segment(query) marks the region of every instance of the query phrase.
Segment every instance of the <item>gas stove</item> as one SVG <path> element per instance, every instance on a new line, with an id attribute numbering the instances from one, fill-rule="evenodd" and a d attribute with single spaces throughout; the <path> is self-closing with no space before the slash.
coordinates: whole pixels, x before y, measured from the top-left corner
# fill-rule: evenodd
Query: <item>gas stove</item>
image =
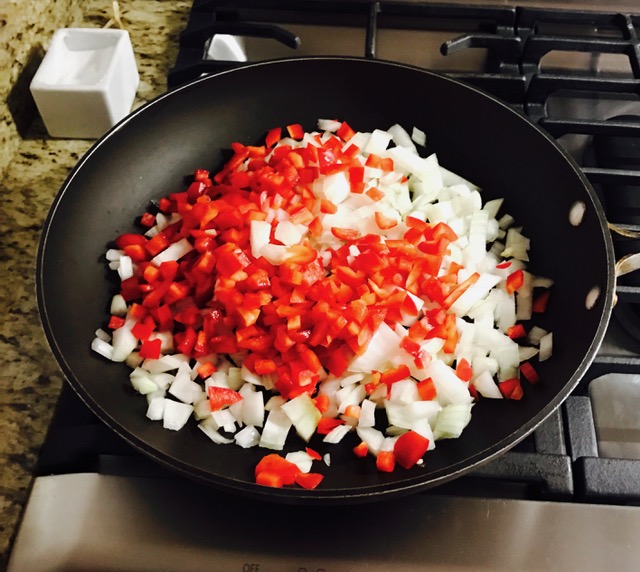
<path id="1" fill-rule="evenodd" d="M 16 544 L 9 570 L 140 570 L 338 570 L 445 569 L 599 569 L 611 564 L 618 570 L 635 568 L 640 556 L 634 537 L 640 526 L 640 435 L 640 402 L 640 278 L 631 274 L 618 280 L 616 307 L 605 339 L 590 369 L 571 396 L 534 433 L 505 454 L 464 477 L 412 497 L 361 507 L 304 508 L 264 504 L 231 497 L 177 477 L 137 453 L 93 416 L 69 388 L 64 389 L 40 459 L 35 487 Z M 198 77 L 256 61 L 311 55 L 345 55 L 396 61 L 423 67 L 461 80 L 494 94 L 547 130 L 574 157 L 595 188 L 613 227 L 617 257 L 640 249 L 634 233 L 640 230 L 640 53 L 640 15 L 605 8 L 585 10 L 409 1 L 313 0 L 242 1 L 196 0 L 181 36 L 178 57 L 168 76 L 169 90 Z M 43 553 L 33 549 L 43 527 L 49 531 Z M 124 553 L 116 548 L 120 542 L 131 545 Z M 61 517 L 69 526 L 55 526 Z"/>

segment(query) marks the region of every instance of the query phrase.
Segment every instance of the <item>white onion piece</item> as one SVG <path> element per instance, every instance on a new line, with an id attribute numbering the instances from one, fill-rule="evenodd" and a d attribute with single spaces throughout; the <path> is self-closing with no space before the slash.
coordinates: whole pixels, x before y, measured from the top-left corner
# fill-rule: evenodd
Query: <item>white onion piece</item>
<path id="1" fill-rule="evenodd" d="M 190 373 L 188 366 L 181 366 L 178 371 L 173 382 L 168 389 L 168 393 L 175 397 L 181 402 L 189 404 L 193 404 L 194 401 L 202 391 L 201 386 L 195 382 L 191 380 L 189 373 Z"/>
<path id="2" fill-rule="evenodd" d="M 163 419 L 164 414 L 165 402 L 167 400 L 163 397 L 156 397 L 149 402 L 146 414 L 147 419 L 158 421 Z"/>
<path id="3" fill-rule="evenodd" d="M 234 437 L 235 443 L 239 446 L 245 448 L 249 448 L 254 447 L 258 445 L 260 440 L 260 433 L 255 427 L 251 426 L 246 426 L 235 434 Z"/>
<path id="4" fill-rule="evenodd" d="M 426 133 L 418 128 L 414 126 L 412 129 L 411 139 L 417 144 L 421 146 L 426 146 Z"/>
<path id="5" fill-rule="evenodd" d="M 451 310 L 459 316 L 463 316 L 467 314 L 472 307 L 479 301 L 488 295 L 491 290 L 500 282 L 500 277 L 487 273 L 480 275 L 477 281 L 470 286 L 451 306 Z"/>
<path id="6" fill-rule="evenodd" d="M 242 404 L 240 420 L 246 425 L 251 425 L 257 427 L 262 427 L 264 422 L 264 415 L 265 411 L 264 402 L 264 394 L 260 391 L 256 391 L 252 389 L 254 387 L 250 384 L 246 384 L 239 390 L 244 400 L 237 402 Z"/>
<path id="7" fill-rule="evenodd" d="M 443 186 L 450 187 L 457 184 L 464 184 L 468 187 L 473 190 L 479 190 L 478 186 L 467 180 L 458 174 L 452 172 L 445 168 L 441 166 L 439 168 L 443 183 Z"/>
<path id="8" fill-rule="evenodd" d="M 321 175 L 313 182 L 312 189 L 315 195 L 320 198 L 326 198 L 336 205 L 342 203 L 350 194 L 350 185 L 347 173 L 342 171 L 328 175 Z"/>
<path id="9" fill-rule="evenodd" d="M 308 442 L 312 435 L 314 434 L 321 416 L 320 410 L 318 410 L 310 396 L 305 392 L 281 405 L 281 409 L 289 419 L 302 439 Z"/>
<path id="10" fill-rule="evenodd" d="M 275 229 L 274 234 L 275 239 L 281 242 L 286 246 L 298 244 L 306 233 L 306 228 L 301 225 L 295 224 L 289 221 L 283 221 L 278 223 Z"/>
<path id="11" fill-rule="evenodd" d="M 399 351 L 400 339 L 390 327 L 383 321 L 373 335 L 364 353 L 352 361 L 348 368 L 352 372 L 362 372 L 369 373 L 372 371 L 384 371 L 385 365 L 389 360 L 389 356 Z"/>
<path id="12" fill-rule="evenodd" d="M 539 346 L 540 349 L 539 358 L 540 361 L 544 361 L 548 359 L 552 356 L 553 350 L 553 336 L 552 332 L 549 332 L 540 339 Z"/>
<path id="13" fill-rule="evenodd" d="M 187 404 L 167 399 L 165 400 L 163 420 L 163 428 L 176 431 L 182 429 L 190 417 L 193 411 L 193 407 Z"/>
<path id="14" fill-rule="evenodd" d="M 519 359 L 521 363 L 530 359 L 536 356 L 539 352 L 538 348 L 527 346 L 519 346 Z"/>
<path id="15" fill-rule="evenodd" d="M 466 404 L 452 404 L 445 407 L 441 411 L 433 428 L 434 438 L 437 439 L 458 438 L 471 419 L 471 413 L 472 403 Z"/>
<path id="16" fill-rule="evenodd" d="M 396 124 L 392 126 L 386 131 L 390 134 L 393 141 L 396 145 L 407 148 L 411 150 L 415 153 L 417 153 L 417 150 L 413 142 L 411 137 L 407 131 L 399 124 Z"/>
<path id="17" fill-rule="evenodd" d="M 122 251 L 118 249 L 108 249 L 105 254 L 105 257 L 107 261 L 111 262 L 118 261 L 123 255 L 123 251 Z"/>
<path id="18" fill-rule="evenodd" d="M 164 262 L 178 260 L 193 250 L 194 248 L 188 240 L 187 238 L 183 238 L 171 244 L 150 261 L 157 266 L 158 266 Z"/>
<path id="19" fill-rule="evenodd" d="M 480 394 L 481 395 L 486 398 L 502 399 L 503 397 L 490 371 L 484 370 L 474 378 L 471 382 Z"/>
<path id="20" fill-rule="evenodd" d="M 113 346 L 109 342 L 104 340 L 99 337 L 95 337 L 92 341 L 91 345 L 91 349 L 97 353 L 110 360 L 113 360 Z"/>
<path id="21" fill-rule="evenodd" d="M 442 405 L 471 403 L 472 399 L 467 386 L 461 379 L 457 377 L 455 371 L 439 359 L 434 359 L 425 369 L 427 375 L 433 379 L 438 397 L 438 399 Z"/>
<path id="22" fill-rule="evenodd" d="M 369 399 L 365 399 L 361 404 L 360 416 L 358 419 L 358 427 L 375 427 L 375 415 L 376 405 L 373 401 Z"/>
<path id="23" fill-rule="evenodd" d="M 212 411 L 211 410 L 209 399 L 205 399 L 201 401 L 194 405 L 194 417 L 200 421 L 205 419 L 211 416 Z"/>
<path id="24" fill-rule="evenodd" d="M 291 421 L 285 413 L 279 408 L 270 411 L 267 417 L 259 443 L 260 447 L 276 450 L 282 450 L 284 446 L 287 436 L 292 425 Z"/>
<path id="25" fill-rule="evenodd" d="M 295 464 L 299 468 L 301 472 L 306 473 L 310 473 L 314 459 L 305 451 L 296 451 L 288 453 L 285 457 L 286 460 Z"/>
<path id="26" fill-rule="evenodd" d="M 384 434 L 380 431 L 372 427 L 358 427 L 356 431 L 361 440 L 367 445 L 369 451 L 376 455 L 380 451 L 385 439 Z"/>
<path id="27" fill-rule="evenodd" d="M 111 359 L 115 362 L 124 362 L 130 353 L 136 349 L 138 342 L 137 338 L 132 333 L 130 328 L 125 323 L 125 325 L 113 331 L 112 338 L 113 353 Z"/>
<path id="28" fill-rule="evenodd" d="M 175 355 L 166 355 L 162 356 L 158 359 L 145 359 L 141 367 L 151 373 L 162 373 L 178 369 L 185 362 L 184 358 L 179 357 L 183 354 L 177 354 Z"/>
<path id="29" fill-rule="evenodd" d="M 539 345 L 540 341 L 543 337 L 549 333 L 548 331 L 538 326 L 533 326 L 528 334 L 528 339 L 532 345 Z"/>
<path id="30" fill-rule="evenodd" d="M 126 315 L 128 310 L 127 304 L 122 295 L 117 294 L 112 297 L 110 308 L 110 314 L 122 317 Z"/>
<path id="31" fill-rule="evenodd" d="M 106 342 L 110 342 L 111 340 L 111 335 L 107 332 L 101 328 L 98 328 L 94 333 L 95 337 L 100 339 Z"/>
<path id="32" fill-rule="evenodd" d="M 270 222 L 255 220 L 250 221 L 250 242 L 252 255 L 256 258 L 260 258 L 262 249 L 265 245 L 269 244 L 271 232 L 271 226 Z"/>
<path id="33" fill-rule="evenodd" d="M 227 409 L 220 409 L 211 412 L 211 417 L 215 423 L 217 429 L 221 428 L 225 431 L 229 433 L 234 433 L 236 430 L 236 420 L 232 413 Z"/>
<path id="34" fill-rule="evenodd" d="M 136 368 L 130 373 L 129 377 L 133 388 L 140 394 L 145 395 L 158 391 L 159 387 L 151 380 L 148 373 L 140 368 Z"/>
<path id="35" fill-rule="evenodd" d="M 208 437 L 216 444 L 229 444 L 233 443 L 233 440 L 225 437 L 220 434 L 217 429 L 218 429 L 217 425 L 214 420 L 210 416 L 198 424 L 198 428 Z"/>
<path id="36" fill-rule="evenodd" d="M 134 276 L 134 271 L 132 259 L 128 256 L 124 255 L 120 257 L 118 266 L 117 271 L 121 281 L 126 280 Z"/>
<path id="37" fill-rule="evenodd" d="M 317 123 L 318 129 L 322 131 L 335 132 L 339 129 L 342 124 L 342 122 L 336 120 L 326 119 L 319 119 Z"/>
<path id="38" fill-rule="evenodd" d="M 349 432 L 351 430 L 351 426 L 347 424 L 343 424 L 335 427 L 323 438 L 323 442 L 332 444 L 336 444 L 340 442 Z"/>
<path id="39" fill-rule="evenodd" d="M 371 134 L 368 142 L 364 150 L 366 154 L 382 155 L 387 148 L 392 138 L 390 133 L 377 129 L 375 129 Z"/>

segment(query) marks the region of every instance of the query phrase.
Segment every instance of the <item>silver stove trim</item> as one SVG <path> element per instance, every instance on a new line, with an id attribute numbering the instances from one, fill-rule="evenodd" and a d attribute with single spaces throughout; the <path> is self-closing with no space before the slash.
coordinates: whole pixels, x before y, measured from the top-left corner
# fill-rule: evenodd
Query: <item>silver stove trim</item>
<path id="1" fill-rule="evenodd" d="M 329 519 L 318 519 L 317 509 L 264 504 L 234 498 L 183 480 L 117 477 L 94 474 L 72 474 L 37 478 L 9 564 L 8 572 L 120 571 L 224 571 L 261 572 L 275 571 L 380 572 L 391 570 L 473 571 L 638 570 L 640 547 L 637 537 L 640 526 L 640 507 L 614 506 L 516 500 L 465 498 L 420 494 L 377 505 L 330 509 Z M 292 514 L 290 531 L 268 525 L 272 514 Z M 354 527 L 364 528 L 357 534 L 353 534 Z"/>

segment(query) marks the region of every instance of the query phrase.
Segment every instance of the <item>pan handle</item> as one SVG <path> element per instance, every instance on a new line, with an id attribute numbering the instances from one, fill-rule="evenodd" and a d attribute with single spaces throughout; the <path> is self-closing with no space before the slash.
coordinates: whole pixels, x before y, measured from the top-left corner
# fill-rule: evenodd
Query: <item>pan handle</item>
<path id="1" fill-rule="evenodd" d="M 616 278 L 630 273 L 640 269 L 640 253 L 633 253 L 624 256 L 617 261 L 615 265 L 615 272 Z M 626 238 L 640 239 L 640 231 L 634 231 L 612 223 L 607 223 L 610 230 L 615 233 Z"/>

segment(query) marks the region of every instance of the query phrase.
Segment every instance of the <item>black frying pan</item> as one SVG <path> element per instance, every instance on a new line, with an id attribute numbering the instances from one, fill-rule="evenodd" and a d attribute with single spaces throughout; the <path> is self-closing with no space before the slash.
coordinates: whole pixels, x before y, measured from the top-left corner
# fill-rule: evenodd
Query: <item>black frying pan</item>
<path id="1" fill-rule="evenodd" d="M 421 490 L 460 476 L 512 447 L 534 429 L 570 394 L 591 362 L 604 336 L 611 310 L 614 290 L 613 250 L 601 207 L 583 175 L 556 143 L 526 119 L 496 99 L 461 83 L 407 66 L 366 60 L 339 58 L 309 58 L 257 64 L 202 79 L 164 95 L 132 114 L 94 145 L 70 175 L 57 196 L 44 228 L 38 259 L 37 282 L 43 325 L 54 353 L 72 386 L 99 418 L 143 453 L 186 476 L 234 492 L 293 503 L 314 502 L 363 502 Z M 266 451 L 214 445 L 191 423 L 177 434 L 145 419 L 146 401 L 128 388 L 128 367 L 101 359 L 89 349 L 96 328 L 104 324 L 113 287 L 108 281 L 103 256 L 108 244 L 120 233 L 134 230 L 133 221 L 153 200 L 185 187 L 185 177 L 198 168 L 217 169 L 232 141 L 256 144 L 269 128 L 300 122 L 308 131 L 314 129 L 318 118 L 346 119 L 356 130 L 385 129 L 395 123 L 427 131 L 429 152 L 436 151 L 441 164 L 484 188 L 484 200 L 505 196 L 505 207 L 532 240 L 530 271 L 556 280 L 549 309 L 536 323 L 554 333 L 554 357 L 538 366 L 542 382 L 535 386 L 524 384 L 525 396 L 520 402 L 484 399 L 474 408 L 472 421 L 460 439 L 439 442 L 435 451 L 428 453 L 423 466 L 387 474 L 376 471 L 373 458 L 357 459 L 351 452 L 356 436 L 330 448 L 312 440 L 314 448 L 332 453 L 332 463 L 321 486 L 312 492 L 296 488 L 272 489 L 253 484 L 253 468 Z M 578 227 L 569 223 L 569 211 L 576 202 L 583 202 L 587 212 Z M 600 293 L 593 307 L 587 310 L 584 299 L 595 287 Z M 302 443 L 292 438 L 288 450 L 300 450 Z"/>

